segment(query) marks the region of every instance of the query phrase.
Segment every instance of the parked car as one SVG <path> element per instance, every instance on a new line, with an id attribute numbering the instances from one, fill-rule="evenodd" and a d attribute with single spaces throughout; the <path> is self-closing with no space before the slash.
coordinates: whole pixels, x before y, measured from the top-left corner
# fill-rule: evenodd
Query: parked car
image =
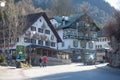
<path id="1" fill-rule="evenodd" d="M 95 63 L 95 54 L 85 54 L 85 58 L 84 63 L 86 65 L 94 65 Z"/>

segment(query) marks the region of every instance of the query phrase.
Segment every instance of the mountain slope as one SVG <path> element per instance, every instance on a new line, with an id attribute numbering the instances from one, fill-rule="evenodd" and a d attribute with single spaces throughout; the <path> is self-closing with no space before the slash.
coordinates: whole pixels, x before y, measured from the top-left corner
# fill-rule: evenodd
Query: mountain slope
<path id="1" fill-rule="evenodd" d="M 90 5 L 89 8 L 88 13 L 96 22 L 100 23 L 104 23 L 106 19 L 110 17 L 111 15 L 112 17 L 113 10 L 116 10 L 108 4 L 108 3 L 103 0 L 71 0 L 72 2 L 72 6 L 76 8 L 74 9 L 78 8 L 78 5 L 82 5 L 84 3 L 88 3 Z M 51 5 L 51 0 L 32 0 L 34 4 L 35 7 L 40 7 L 45 10 L 45 9 L 49 9 L 51 7 L 48 5 Z M 83 12 L 81 11 L 78 10 L 74 11 L 74 14 L 80 14 Z M 15 0 L 18 1 L 20 0 Z"/>

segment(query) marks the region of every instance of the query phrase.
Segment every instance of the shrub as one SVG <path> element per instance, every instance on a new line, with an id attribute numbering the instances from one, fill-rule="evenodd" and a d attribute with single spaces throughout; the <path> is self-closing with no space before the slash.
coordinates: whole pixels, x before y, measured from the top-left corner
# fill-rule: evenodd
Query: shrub
<path id="1" fill-rule="evenodd" d="M 0 54 L 0 63 L 6 62 L 5 61 L 5 56 L 4 56 Z"/>

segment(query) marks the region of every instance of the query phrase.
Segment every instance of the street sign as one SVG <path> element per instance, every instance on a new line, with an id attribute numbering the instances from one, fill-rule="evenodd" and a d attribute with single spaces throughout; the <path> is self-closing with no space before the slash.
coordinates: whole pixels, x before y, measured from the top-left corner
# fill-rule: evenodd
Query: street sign
<path id="1" fill-rule="evenodd" d="M 16 60 L 19 61 L 25 61 L 25 47 L 22 45 L 17 45 L 16 50 Z"/>

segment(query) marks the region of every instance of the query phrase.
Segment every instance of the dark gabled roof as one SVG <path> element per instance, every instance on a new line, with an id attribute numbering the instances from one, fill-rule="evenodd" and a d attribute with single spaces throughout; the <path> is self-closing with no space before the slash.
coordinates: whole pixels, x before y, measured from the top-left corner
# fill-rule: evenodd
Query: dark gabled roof
<path id="1" fill-rule="evenodd" d="M 82 15 L 77 19 L 80 21 L 85 21 L 85 22 L 94 26 L 96 31 L 100 31 L 100 29 L 96 24 L 92 18 L 86 13 Z"/>
<path id="2" fill-rule="evenodd" d="M 55 19 L 58 23 L 62 23 L 62 17 L 56 16 L 55 16 L 51 19 Z"/>
<path id="3" fill-rule="evenodd" d="M 41 17 L 42 16 L 43 16 L 48 25 L 56 37 L 57 38 L 57 42 L 62 42 L 61 38 L 60 37 L 53 26 L 49 20 L 49 19 L 46 14 L 45 12 L 39 12 L 41 13 L 36 13 L 27 15 L 27 22 L 28 20 L 27 26 L 25 30 L 27 30 L 36 20 L 37 22 L 37 19 Z"/>
<path id="4" fill-rule="evenodd" d="M 94 23 L 93 19 L 89 16 L 88 15 L 86 12 L 85 14 L 81 15 L 78 20 L 80 21 L 84 21 L 91 24 Z"/>
<path id="5" fill-rule="evenodd" d="M 70 28 L 72 24 L 73 24 L 77 21 L 84 21 L 95 26 L 95 30 L 97 31 L 101 30 L 99 28 L 95 23 L 92 18 L 85 13 L 85 14 L 80 16 L 78 15 L 71 17 L 67 20 L 65 25 L 61 25 L 56 28 L 57 29 L 59 29 Z M 55 16 L 57 17 L 53 17 L 58 23 L 62 23 L 62 17 L 61 17 Z"/>
<path id="6" fill-rule="evenodd" d="M 57 16 L 54 16 L 53 19 L 54 19 L 59 23 L 61 23 L 61 25 L 57 26 L 59 27 L 54 27 L 57 29 L 61 29 L 68 28 L 77 20 L 78 16 L 76 16 L 70 17 L 66 20 L 61 17 Z M 65 25 L 62 24 L 62 23 L 64 19 L 65 23 Z"/>

